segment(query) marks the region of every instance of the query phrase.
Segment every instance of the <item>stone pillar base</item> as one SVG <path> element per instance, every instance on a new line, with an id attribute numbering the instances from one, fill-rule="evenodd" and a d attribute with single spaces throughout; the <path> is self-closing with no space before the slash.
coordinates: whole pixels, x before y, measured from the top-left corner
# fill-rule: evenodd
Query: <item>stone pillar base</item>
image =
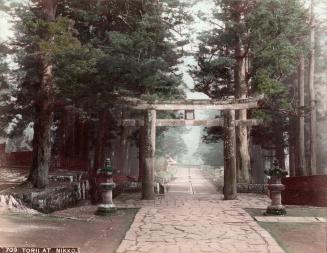
<path id="1" fill-rule="evenodd" d="M 117 207 L 113 204 L 100 204 L 97 209 L 96 214 L 99 215 L 105 216 L 110 215 L 116 212 L 117 211 Z"/>
<path id="2" fill-rule="evenodd" d="M 284 206 L 282 205 L 270 205 L 269 207 L 268 205 L 267 211 L 266 209 L 265 215 L 285 215 L 287 213 Z"/>
<path id="3" fill-rule="evenodd" d="M 268 186 L 268 188 L 270 191 L 271 203 L 268 207 L 265 214 L 268 215 L 282 215 L 286 214 L 286 212 L 285 208 L 282 204 L 281 197 L 281 193 L 285 188 L 285 186 L 279 181 L 282 179 L 278 178 L 275 178 L 275 183 L 272 184 Z"/>
<path id="4" fill-rule="evenodd" d="M 103 183 L 100 183 L 100 189 L 102 193 L 102 203 L 98 205 L 98 208 L 96 212 L 97 215 L 102 215 L 104 216 L 113 214 L 117 209 L 112 200 L 112 191 L 115 187 L 115 183 L 111 182 L 107 182 Z"/>

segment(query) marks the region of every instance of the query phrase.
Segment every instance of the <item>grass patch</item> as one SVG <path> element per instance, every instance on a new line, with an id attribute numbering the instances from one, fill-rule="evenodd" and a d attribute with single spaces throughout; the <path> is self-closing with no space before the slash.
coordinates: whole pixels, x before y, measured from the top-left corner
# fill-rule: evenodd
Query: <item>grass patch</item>
<path id="1" fill-rule="evenodd" d="M 325 252 L 326 248 L 326 228 L 324 224 L 318 223 L 291 223 L 285 222 L 281 223 L 269 222 L 258 222 L 264 229 L 268 231 L 277 242 L 285 251 L 287 253 L 294 253 Z"/>
<path id="2" fill-rule="evenodd" d="M 23 245 L 29 247 L 61 247 L 64 245 L 70 245 L 73 247 L 79 247 L 81 252 L 116 252 L 119 245 L 124 238 L 126 233 L 129 229 L 134 220 L 138 210 L 137 208 L 118 209 L 115 215 L 110 217 L 94 216 L 95 206 L 90 206 L 93 208 L 86 208 L 86 215 L 80 217 L 72 215 L 85 211 L 72 212 L 76 210 L 67 210 L 66 217 L 53 216 L 47 215 L 35 215 L 31 216 L 15 214 L 11 214 L 5 215 L 1 213 L 0 218 L 1 229 L 0 230 L 0 237 L 3 241 L 10 242 L 9 245 Z"/>
<path id="3" fill-rule="evenodd" d="M 257 222 L 261 227 L 268 231 L 271 235 L 283 249 L 287 253 L 320 253 L 327 252 L 327 238 L 326 234 L 327 230 L 327 223 L 315 223 L 283 222 Z M 287 214 L 282 216 L 297 217 L 327 217 L 327 208 L 315 207 L 291 206 L 286 207 Z M 251 208 L 244 209 L 253 217 L 256 216 L 264 216 L 265 209 Z"/>

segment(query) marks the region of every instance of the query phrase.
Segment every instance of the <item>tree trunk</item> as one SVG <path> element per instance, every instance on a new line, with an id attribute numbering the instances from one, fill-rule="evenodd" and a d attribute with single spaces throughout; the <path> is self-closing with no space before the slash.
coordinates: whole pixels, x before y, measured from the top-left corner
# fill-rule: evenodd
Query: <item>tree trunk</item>
<path id="1" fill-rule="evenodd" d="M 75 109 L 71 106 L 68 107 L 67 115 L 66 134 L 65 139 L 66 137 L 65 153 L 65 157 L 72 158 L 76 157 L 75 156 L 75 149 L 76 147 L 75 142 L 76 122 L 76 114 Z"/>
<path id="2" fill-rule="evenodd" d="M 284 171 L 285 169 L 285 154 L 284 150 L 285 146 L 284 145 L 284 141 L 283 130 L 278 128 L 276 128 L 275 131 L 275 147 L 276 147 L 275 151 L 275 155 L 279 165 Z"/>
<path id="3" fill-rule="evenodd" d="M 249 150 L 248 131 L 246 125 L 241 125 L 236 128 L 237 148 L 237 172 L 238 182 L 243 183 L 250 183 L 250 159 Z M 237 60 L 235 68 L 235 98 L 247 98 L 247 89 L 245 81 L 245 68 L 244 64 L 245 64 L 244 60 L 241 56 L 237 56 Z M 239 110 L 237 114 L 237 119 L 242 120 L 247 120 L 247 110 Z M 237 55 L 241 55 L 241 51 L 239 47 L 236 51 L 237 51 Z"/>
<path id="4" fill-rule="evenodd" d="M 315 89 L 314 84 L 315 62 L 315 31 L 314 8 L 314 2 L 315 1 L 311 0 L 311 15 L 310 24 L 311 28 L 310 29 L 310 43 L 311 49 L 310 48 L 309 70 L 309 87 L 310 107 L 311 111 L 310 112 L 310 174 L 314 176 L 317 172 L 317 137 L 316 106 Z"/>
<path id="5" fill-rule="evenodd" d="M 80 153 L 80 159 L 85 160 L 89 160 L 89 122 L 86 120 L 85 120 L 81 123 L 82 125 L 82 129 L 80 137 L 81 138 Z"/>
<path id="6" fill-rule="evenodd" d="M 249 144 L 248 137 L 247 126 L 239 126 L 236 128 L 237 150 L 237 172 L 238 182 L 245 183 L 250 183 L 250 165 Z M 234 69 L 235 95 L 236 98 L 247 98 L 247 85 L 245 75 L 246 69 L 245 63 L 246 55 L 245 57 L 241 39 L 241 35 L 237 31 L 235 35 L 236 42 L 235 47 L 235 57 L 236 61 Z M 233 19 L 236 24 L 241 24 L 242 20 L 242 13 L 238 10 L 241 10 L 242 1 L 236 1 L 233 5 L 234 12 L 233 13 Z M 236 115 L 238 120 L 247 120 L 247 110 L 239 110 Z"/>
<path id="7" fill-rule="evenodd" d="M 28 180 L 32 183 L 34 187 L 39 188 L 44 188 L 48 186 L 48 175 L 51 159 L 51 128 L 53 121 L 53 117 L 52 106 L 54 101 L 53 94 L 53 74 L 52 65 L 44 62 L 46 61 L 42 61 L 41 67 L 44 68 L 43 77 L 39 89 L 35 106 L 34 136 L 33 139 L 33 156 L 32 165 L 29 176 Z"/>
<path id="8" fill-rule="evenodd" d="M 298 132 L 296 131 L 297 127 L 297 120 L 294 118 L 296 117 L 292 117 L 290 122 L 289 129 L 289 168 L 290 176 L 296 176 L 297 160 L 297 152 L 298 154 L 296 147 L 296 137 L 297 137 L 295 132 Z"/>
<path id="9" fill-rule="evenodd" d="M 66 142 L 67 131 L 68 111 L 66 107 L 63 107 L 62 111 L 62 115 L 60 119 L 60 123 L 58 131 L 59 131 L 59 143 L 58 152 L 59 158 L 61 158 L 65 156 L 65 152 Z"/>
<path id="10" fill-rule="evenodd" d="M 289 139 L 289 166 L 290 176 L 296 176 L 298 172 L 297 171 L 298 166 L 297 164 L 299 159 L 297 157 L 299 153 L 298 150 L 298 144 L 297 140 L 298 136 L 298 117 L 296 116 L 291 116 L 290 118 L 290 122 L 288 131 Z M 293 90 L 289 92 L 294 96 L 292 97 L 298 97 L 298 87 L 299 82 L 298 78 L 294 80 Z"/>
<path id="11" fill-rule="evenodd" d="M 224 111 L 224 188 L 223 192 L 225 200 L 231 200 L 237 198 L 237 184 L 236 161 L 236 148 L 235 125 L 235 111 L 231 110 L 228 111 Z"/>
<path id="12" fill-rule="evenodd" d="M 44 17 L 44 20 L 50 22 L 54 21 L 56 18 L 57 0 L 41 0 L 41 5 Z"/>
<path id="13" fill-rule="evenodd" d="M 108 131 L 108 113 L 109 112 L 105 111 L 100 113 L 100 116 L 98 125 L 97 138 L 95 147 L 93 168 L 91 176 L 95 177 L 97 173 L 97 170 L 103 167 L 104 165 L 104 156 L 106 141 L 106 131 Z"/>
<path id="14" fill-rule="evenodd" d="M 250 175 L 250 163 L 249 146 L 248 133 L 247 126 L 242 125 L 244 126 L 238 126 L 236 131 L 237 137 L 237 145 L 238 160 L 237 165 L 238 169 L 237 172 L 238 178 L 238 182 L 243 183 L 250 183 L 251 180 Z M 245 120 L 247 119 L 246 114 L 246 110 L 243 110 L 239 112 L 238 117 L 239 120 Z"/>
<path id="15" fill-rule="evenodd" d="M 144 177 L 145 161 L 145 130 L 144 126 L 142 127 L 140 127 L 139 136 L 139 170 L 138 181 L 141 182 L 142 182 Z"/>
<path id="16" fill-rule="evenodd" d="M 130 127 L 125 127 L 127 126 L 123 127 L 122 128 L 121 135 L 120 135 L 119 154 L 119 169 L 121 174 L 123 175 L 127 175 L 128 170 L 127 165 L 128 167 L 129 143 L 128 139 L 130 131 Z"/>
<path id="17" fill-rule="evenodd" d="M 90 123 L 88 119 L 86 119 L 84 123 L 84 132 L 83 136 L 84 140 L 82 150 L 82 154 L 81 154 L 83 158 L 88 158 L 88 160 L 90 159 L 89 155 L 90 147 Z"/>
<path id="18" fill-rule="evenodd" d="M 145 117 L 144 122 L 145 126 L 145 147 L 144 152 L 145 150 L 144 157 L 144 176 L 142 184 L 142 198 L 148 200 L 154 199 L 154 168 L 155 149 L 156 129 L 156 110 L 149 110 L 145 112 Z"/>
<path id="19" fill-rule="evenodd" d="M 83 137 L 81 136 L 83 129 L 82 130 L 83 126 L 81 121 L 81 117 L 78 111 L 77 113 L 76 111 L 75 128 L 74 135 L 75 133 L 74 142 L 75 147 L 74 150 L 74 158 L 80 159 L 81 144 L 82 140 Z"/>
<path id="20" fill-rule="evenodd" d="M 34 137 L 33 138 L 33 157 L 32 164 L 28 180 L 35 188 L 44 188 L 48 186 L 48 175 L 51 159 L 51 128 L 53 121 L 54 88 L 53 77 L 53 66 L 50 60 L 47 60 L 42 54 L 40 57 L 40 81 L 36 96 L 35 103 Z M 56 0 L 43 0 L 41 3 L 44 19 L 46 21 L 51 22 L 55 21 L 57 2 Z"/>
<path id="21" fill-rule="evenodd" d="M 98 124 L 97 137 L 95 146 L 94 159 L 93 168 L 90 168 L 89 174 L 90 190 L 91 199 L 92 203 L 97 203 L 99 199 L 99 196 L 96 183 L 97 171 L 104 166 L 104 156 L 103 154 L 105 151 L 106 137 L 105 139 L 106 133 L 107 128 L 108 129 L 108 111 L 104 111 L 100 113 L 99 123 Z"/>
<path id="22" fill-rule="evenodd" d="M 298 121 L 296 131 L 297 129 L 297 144 L 296 142 L 297 147 L 296 149 L 297 153 L 296 158 L 297 158 L 296 167 L 296 175 L 300 176 L 304 176 L 307 175 L 305 159 L 305 131 L 304 126 L 305 128 L 304 107 L 304 81 L 305 83 L 304 76 L 304 69 L 305 61 L 304 56 L 300 56 L 300 62 L 298 72 L 298 109 Z"/>

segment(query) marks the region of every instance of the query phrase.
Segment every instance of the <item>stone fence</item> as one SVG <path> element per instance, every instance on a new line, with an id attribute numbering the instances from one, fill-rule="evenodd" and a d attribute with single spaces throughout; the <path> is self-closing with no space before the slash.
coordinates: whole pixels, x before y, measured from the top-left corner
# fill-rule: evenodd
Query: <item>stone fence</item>
<path id="1" fill-rule="evenodd" d="M 320 206 L 327 207 L 327 175 L 316 175 L 312 176 L 289 177 L 282 179 L 282 182 L 285 186 L 285 190 L 282 194 L 282 203 L 289 205 L 303 205 Z"/>

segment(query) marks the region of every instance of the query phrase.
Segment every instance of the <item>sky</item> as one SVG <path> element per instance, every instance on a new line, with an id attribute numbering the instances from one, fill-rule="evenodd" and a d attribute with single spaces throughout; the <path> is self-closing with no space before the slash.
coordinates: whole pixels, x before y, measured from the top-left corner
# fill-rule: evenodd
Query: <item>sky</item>
<path id="1" fill-rule="evenodd" d="M 10 31 L 10 25 L 8 21 L 9 17 L 8 15 L 3 12 L 0 12 L 0 40 L 1 42 L 5 40 L 10 36 L 12 35 L 12 31 Z"/>

